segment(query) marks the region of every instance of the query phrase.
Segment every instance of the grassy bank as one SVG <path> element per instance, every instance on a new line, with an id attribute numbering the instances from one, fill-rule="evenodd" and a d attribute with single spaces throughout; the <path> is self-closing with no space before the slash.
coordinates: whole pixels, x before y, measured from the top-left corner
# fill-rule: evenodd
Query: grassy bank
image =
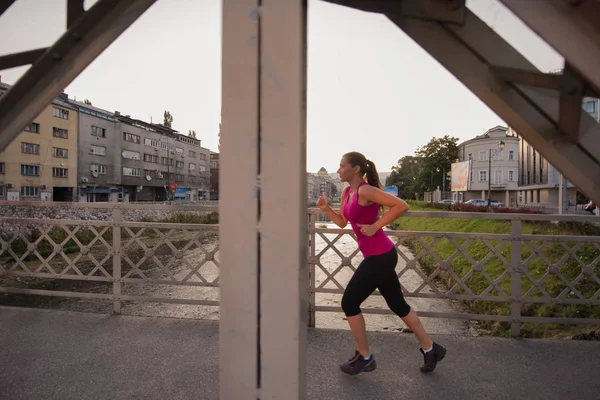
<path id="1" fill-rule="evenodd" d="M 582 272 L 582 265 L 594 265 L 593 261 L 600 256 L 600 251 L 589 242 L 577 247 L 575 242 L 566 242 L 567 249 L 560 243 L 551 242 L 539 252 L 544 258 L 534 254 L 527 264 L 527 269 L 531 279 L 523 275 L 521 281 L 522 295 L 526 293 L 539 281 L 545 277 L 539 285 L 550 297 L 556 297 L 565 291 L 569 292 L 564 298 L 578 298 L 557 273 L 546 276 L 551 264 L 564 260 L 560 267 L 560 272 L 568 282 L 574 281 Z M 499 279 L 499 285 L 507 296 L 511 296 L 511 281 L 503 259 L 510 263 L 512 255 L 511 243 L 507 241 L 492 240 L 488 242 L 497 249 L 495 254 L 483 240 L 475 238 L 464 250 L 465 255 L 461 254 L 451 260 L 450 265 L 456 276 L 464 280 L 467 286 L 474 294 L 479 295 L 485 291 L 493 280 Z M 510 222 L 478 219 L 458 219 L 402 217 L 394 225 L 395 229 L 409 231 L 450 232 L 511 234 Z M 522 314 L 529 316 L 556 317 L 600 318 L 600 307 L 585 305 L 531 304 L 527 303 L 522 305 Z M 600 230 L 591 224 L 578 223 L 523 222 L 522 228 L 523 234 L 542 235 L 564 235 L 595 236 L 600 235 Z M 582 334 L 593 330 L 593 327 L 576 327 L 552 324 L 524 324 L 522 327 L 523 337 L 552 337 Z M 477 301 L 464 304 L 475 313 L 505 315 L 510 315 L 510 304 L 502 302 Z M 589 300 L 600 288 L 600 284 L 590 276 L 586 275 L 572 287 Z M 447 238 L 442 238 L 433 245 L 433 250 L 441 260 L 448 260 L 458 248 Z M 481 329 L 495 335 L 509 335 L 509 325 L 505 323 L 487 322 L 480 324 Z M 438 267 L 438 263 L 433 256 L 427 255 L 420 259 L 421 266 L 428 273 L 432 273 Z M 444 272 L 439 275 L 439 282 L 446 287 L 452 287 L 457 283 L 450 273 Z M 420 253 L 424 246 L 415 238 L 409 238 L 405 244 L 416 254 Z M 526 262 L 535 251 L 528 245 L 522 242 L 521 251 L 521 261 Z M 428 208 L 426 202 L 410 202 L 412 211 L 442 211 Z M 536 287 L 528 297 L 544 297 L 543 293 Z M 482 262 L 483 272 L 472 272 L 474 264 Z M 499 290 L 493 289 L 487 294 L 490 296 L 501 295 Z M 459 246 L 463 246 L 467 239 L 454 239 Z M 544 242 L 535 240 L 532 244 L 539 249 Z M 596 265 L 594 269 L 596 276 L 600 276 L 600 266 Z M 424 243 L 432 243 L 433 238 L 420 238 Z M 461 288 L 457 293 L 464 294 L 469 293 Z"/>

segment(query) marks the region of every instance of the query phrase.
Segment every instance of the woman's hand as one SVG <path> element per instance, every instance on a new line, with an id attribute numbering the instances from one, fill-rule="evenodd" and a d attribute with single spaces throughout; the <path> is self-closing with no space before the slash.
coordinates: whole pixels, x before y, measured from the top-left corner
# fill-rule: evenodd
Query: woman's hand
<path id="1" fill-rule="evenodd" d="M 364 225 L 358 224 L 358 225 L 360 228 L 361 233 L 366 236 L 372 236 L 380 229 L 376 227 L 375 224 Z"/>
<path id="2" fill-rule="evenodd" d="M 321 210 L 326 210 L 328 207 L 328 201 L 326 192 L 323 192 L 322 196 L 320 196 L 316 204 Z"/>

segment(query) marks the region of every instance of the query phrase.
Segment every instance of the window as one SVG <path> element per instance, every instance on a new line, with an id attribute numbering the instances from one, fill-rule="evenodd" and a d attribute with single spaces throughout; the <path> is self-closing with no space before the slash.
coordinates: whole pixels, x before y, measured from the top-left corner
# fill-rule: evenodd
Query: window
<path id="1" fill-rule="evenodd" d="M 180 174 L 175 174 L 175 180 L 178 182 L 184 181 L 184 175 Z"/>
<path id="2" fill-rule="evenodd" d="M 176 161 L 176 167 L 179 168 L 184 168 L 184 162 L 182 161 Z"/>
<path id="3" fill-rule="evenodd" d="M 129 142 L 139 144 L 141 143 L 141 137 L 138 135 L 126 132 L 123 132 L 123 140 Z"/>
<path id="4" fill-rule="evenodd" d="M 195 176 L 191 175 L 188 176 L 188 181 L 190 182 L 194 182 L 196 181 Z"/>
<path id="5" fill-rule="evenodd" d="M 61 168 L 53 167 L 52 170 L 52 175 L 53 177 L 66 178 L 68 177 L 68 169 L 66 168 Z"/>
<path id="6" fill-rule="evenodd" d="M 22 187 L 21 188 L 21 196 L 26 197 L 39 197 L 39 187 L 35 186 L 24 186 Z"/>
<path id="7" fill-rule="evenodd" d="M 94 126 L 92 126 L 91 129 L 92 129 L 91 134 L 92 136 L 103 137 L 101 138 L 106 138 L 106 129 L 100 127 Z"/>
<path id="8" fill-rule="evenodd" d="M 141 153 L 132 151 L 126 150 L 125 149 L 122 153 L 122 157 L 127 159 L 138 160 L 140 159 L 140 154 Z"/>
<path id="9" fill-rule="evenodd" d="M 137 176 L 137 177 L 141 176 L 141 172 L 140 168 L 137 168 L 123 167 L 123 175 L 128 176 Z"/>
<path id="10" fill-rule="evenodd" d="M 24 128 L 24 130 L 32 133 L 36 133 L 39 134 L 40 130 L 39 132 L 40 125 L 36 123 L 30 123 L 29 125 Z"/>
<path id="11" fill-rule="evenodd" d="M 494 183 L 498 184 L 502 184 L 503 175 L 502 170 L 496 170 L 495 173 L 494 179 Z"/>
<path id="12" fill-rule="evenodd" d="M 39 176 L 39 166 L 35 165 L 23 165 L 22 163 L 21 168 L 21 173 L 22 175 L 31 176 Z"/>
<path id="13" fill-rule="evenodd" d="M 53 147 L 52 152 L 52 156 L 58 158 L 68 158 L 68 150 L 63 148 L 59 148 Z"/>
<path id="14" fill-rule="evenodd" d="M 151 147 L 158 148 L 158 143 L 160 143 L 156 140 L 155 140 L 148 138 L 144 138 L 144 144 Z"/>
<path id="15" fill-rule="evenodd" d="M 189 156 L 192 158 L 196 158 L 197 155 L 195 151 L 193 151 L 189 150 Z"/>
<path id="16" fill-rule="evenodd" d="M 514 171 L 510 170 L 509 172 L 508 170 L 508 178 L 509 182 L 513 182 L 514 180 Z"/>
<path id="17" fill-rule="evenodd" d="M 106 174 L 106 165 L 91 164 L 90 167 L 90 172 L 102 175 Z"/>
<path id="18" fill-rule="evenodd" d="M 101 146 L 91 145 L 90 152 L 90 154 L 105 156 L 106 154 L 106 147 Z"/>
<path id="19" fill-rule="evenodd" d="M 196 164 L 192 163 L 190 163 L 189 166 L 189 170 L 195 170 L 196 168 Z"/>
<path id="20" fill-rule="evenodd" d="M 167 142 L 160 142 L 160 148 L 163 150 L 168 150 L 169 148 L 169 146 Z"/>
<path id="21" fill-rule="evenodd" d="M 468 153 L 468 160 L 472 161 L 473 159 L 473 153 Z"/>
<path id="22" fill-rule="evenodd" d="M 595 101 L 591 100 L 593 101 L 587 101 L 583 103 L 583 107 L 586 112 L 591 113 L 595 113 L 596 111 L 596 105 Z"/>
<path id="23" fill-rule="evenodd" d="M 204 166 L 200 166 L 199 168 L 199 172 L 206 172 L 206 167 Z"/>
<path id="24" fill-rule="evenodd" d="M 206 158 L 206 154 L 202 153 L 200 155 L 200 160 L 206 160 L 207 156 Z M 416 159 L 415 161 L 415 165 L 417 163 Z"/>
<path id="25" fill-rule="evenodd" d="M 57 107 L 53 107 L 53 114 L 55 117 L 68 120 L 69 118 L 69 111 Z"/>
<path id="26" fill-rule="evenodd" d="M 487 180 L 487 171 L 480 171 L 479 175 L 479 180 L 482 182 L 486 182 Z"/>
<path id="27" fill-rule="evenodd" d="M 0 162 L 0 173 L 3 174 L 5 173 L 5 164 L 4 162 Z"/>
<path id="28" fill-rule="evenodd" d="M 488 152 L 486 151 L 480 151 L 479 154 L 479 161 L 487 161 Z"/>
<path id="29" fill-rule="evenodd" d="M 3 197 L 4 195 L 4 186 L 0 186 L 0 197 Z"/>
<path id="30" fill-rule="evenodd" d="M 22 142 L 21 145 L 22 153 L 31 154 L 40 154 L 40 146 L 37 144 Z"/>
<path id="31" fill-rule="evenodd" d="M 180 155 L 184 154 L 184 149 L 182 148 L 176 147 L 175 150 L 176 154 Z"/>
<path id="32" fill-rule="evenodd" d="M 53 136 L 59 138 L 68 139 L 68 130 L 59 128 L 53 127 Z"/>
<path id="33" fill-rule="evenodd" d="M 161 164 L 166 165 L 170 164 L 169 163 L 169 161 L 168 157 L 161 157 Z"/>
<path id="34" fill-rule="evenodd" d="M 503 161 L 504 157 L 504 153 L 503 149 L 501 150 L 497 150 L 492 152 L 492 159 L 498 161 Z"/>
<path id="35" fill-rule="evenodd" d="M 144 161 L 148 162 L 157 163 L 159 162 L 159 156 L 145 153 L 144 156 Z"/>

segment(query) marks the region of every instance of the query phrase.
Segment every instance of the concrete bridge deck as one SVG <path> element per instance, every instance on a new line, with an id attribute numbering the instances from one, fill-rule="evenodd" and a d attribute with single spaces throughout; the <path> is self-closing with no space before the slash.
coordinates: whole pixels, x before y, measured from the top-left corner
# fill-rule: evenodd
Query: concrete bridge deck
<path id="1" fill-rule="evenodd" d="M 212 321 L 102 315 L 48 310 L 0 307 L 0 400 L 36 399 L 78 400 L 91 399 L 219 399 L 218 364 L 218 322 Z M 597 377 L 600 366 L 600 342 L 532 340 L 436 335 L 435 339 L 448 347 L 448 355 L 433 374 L 423 375 L 417 370 L 421 360 L 413 334 L 372 332 L 369 337 L 378 362 L 378 370 L 353 377 L 343 375 L 336 366 L 354 350 L 350 331 L 310 329 L 308 337 L 307 399 L 441 399 L 523 399 L 598 399 L 600 395 L 600 381 Z"/>

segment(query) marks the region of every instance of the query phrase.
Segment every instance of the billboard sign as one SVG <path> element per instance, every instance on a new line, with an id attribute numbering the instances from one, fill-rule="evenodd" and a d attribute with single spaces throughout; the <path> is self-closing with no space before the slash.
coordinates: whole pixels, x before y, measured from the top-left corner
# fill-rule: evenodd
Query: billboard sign
<path id="1" fill-rule="evenodd" d="M 451 167 L 451 190 L 454 192 L 459 192 L 466 191 L 470 190 L 470 180 L 471 160 L 461 162 L 453 163 Z"/>
<path id="2" fill-rule="evenodd" d="M 397 186 L 385 186 L 385 187 L 384 191 L 393 195 L 396 197 L 398 197 L 398 190 Z"/>

